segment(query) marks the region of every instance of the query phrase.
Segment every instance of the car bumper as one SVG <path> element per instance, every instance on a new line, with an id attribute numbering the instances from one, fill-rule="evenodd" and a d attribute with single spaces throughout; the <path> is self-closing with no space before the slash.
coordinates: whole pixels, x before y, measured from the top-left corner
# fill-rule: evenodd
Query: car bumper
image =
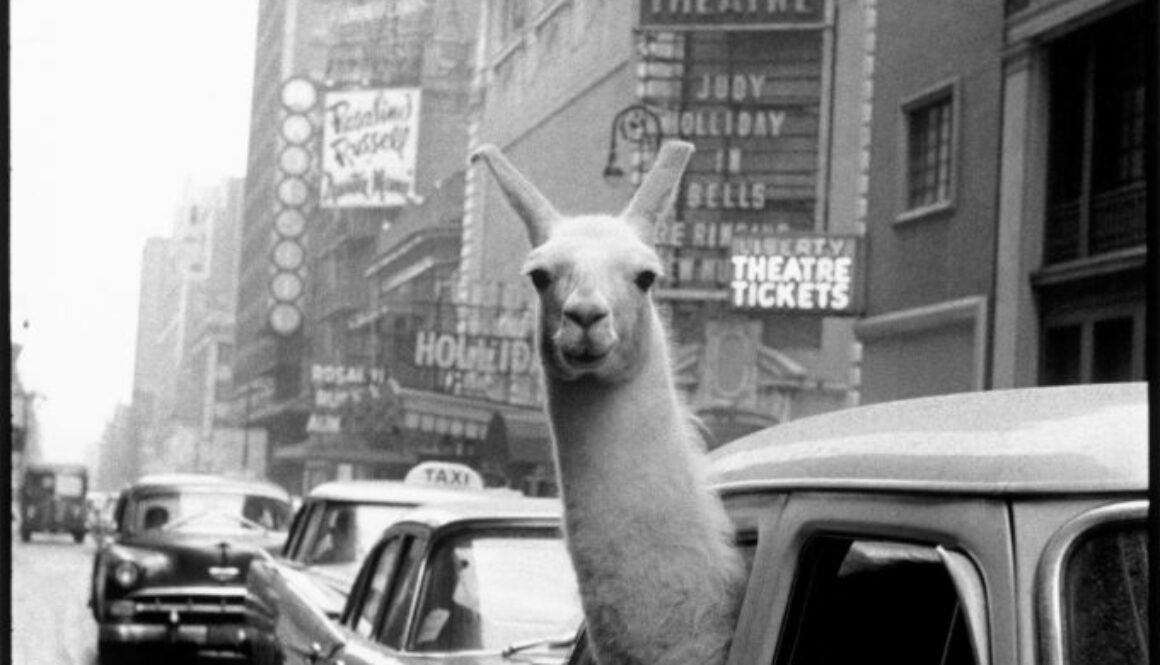
<path id="1" fill-rule="evenodd" d="M 100 625 L 99 641 L 108 644 L 149 645 L 166 645 L 191 648 L 197 650 L 231 651 L 238 653 L 248 653 L 255 636 L 254 629 L 242 623 L 228 623 L 211 625 L 117 623 Z"/>

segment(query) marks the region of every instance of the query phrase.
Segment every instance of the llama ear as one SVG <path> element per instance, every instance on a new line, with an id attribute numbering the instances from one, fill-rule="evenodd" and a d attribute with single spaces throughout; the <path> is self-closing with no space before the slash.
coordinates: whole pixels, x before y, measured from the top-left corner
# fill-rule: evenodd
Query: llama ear
<path id="1" fill-rule="evenodd" d="M 509 203 L 526 225 L 529 238 L 533 247 L 538 246 L 547 240 L 551 227 L 561 216 L 541 192 L 525 177 L 514 166 L 496 146 L 488 144 L 480 147 L 470 156 L 469 161 L 473 163 L 481 159 L 488 166 Z"/>
<path id="2" fill-rule="evenodd" d="M 653 166 L 621 216 L 638 227 L 643 237 L 651 238 L 653 225 L 673 203 L 677 192 L 678 185 L 694 149 L 691 143 L 680 141 L 668 141 L 661 147 Z"/>

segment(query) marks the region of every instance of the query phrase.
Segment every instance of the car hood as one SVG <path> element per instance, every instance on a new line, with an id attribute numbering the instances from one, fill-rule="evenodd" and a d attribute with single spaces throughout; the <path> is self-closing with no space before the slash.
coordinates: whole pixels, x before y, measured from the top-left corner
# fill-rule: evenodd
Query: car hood
<path id="1" fill-rule="evenodd" d="M 133 560 L 143 569 L 143 585 L 160 586 L 243 585 L 251 560 L 261 551 L 275 548 L 284 540 L 285 534 L 276 532 L 252 534 L 220 534 L 163 532 L 123 539 L 111 548 L 115 558 Z"/>

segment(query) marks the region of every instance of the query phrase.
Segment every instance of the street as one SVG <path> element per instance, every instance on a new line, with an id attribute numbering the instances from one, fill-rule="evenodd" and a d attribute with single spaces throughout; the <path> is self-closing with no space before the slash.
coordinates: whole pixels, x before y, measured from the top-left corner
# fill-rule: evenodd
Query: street
<path id="1" fill-rule="evenodd" d="M 90 538 L 81 545 L 76 545 L 70 535 L 35 534 L 31 543 L 21 543 L 18 532 L 12 533 L 12 655 L 14 665 L 88 665 L 96 662 L 96 625 L 87 607 L 90 569 L 95 546 Z"/>

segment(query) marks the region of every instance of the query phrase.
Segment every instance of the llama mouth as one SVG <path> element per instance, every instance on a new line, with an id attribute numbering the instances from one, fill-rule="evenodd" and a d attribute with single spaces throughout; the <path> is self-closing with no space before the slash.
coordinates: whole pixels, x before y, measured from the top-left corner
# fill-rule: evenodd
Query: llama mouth
<path id="1" fill-rule="evenodd" d="M 571 366 L 581 368 L 589 367 L 597 365 L 608 355 L 607 351 L 597 353 L 589 349 L 583 349 L 577 352 L 562 351 L 562 358 Z"/>

